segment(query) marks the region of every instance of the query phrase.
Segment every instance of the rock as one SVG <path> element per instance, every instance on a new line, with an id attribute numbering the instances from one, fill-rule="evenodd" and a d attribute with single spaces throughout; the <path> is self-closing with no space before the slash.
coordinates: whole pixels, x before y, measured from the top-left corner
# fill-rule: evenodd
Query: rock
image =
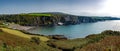
<path id="1" fill-rule="evenodd" d="M 53 38 L 51 39 L 62 40 L 68 40 L 66 39 L 68 38 L 63 35 L 48 35 Z"/>
<path id="2" fill-rule="evenodd" d="M 58 22 L 58 25 L 63 25 L 63 23 L 62 22 Z"/>

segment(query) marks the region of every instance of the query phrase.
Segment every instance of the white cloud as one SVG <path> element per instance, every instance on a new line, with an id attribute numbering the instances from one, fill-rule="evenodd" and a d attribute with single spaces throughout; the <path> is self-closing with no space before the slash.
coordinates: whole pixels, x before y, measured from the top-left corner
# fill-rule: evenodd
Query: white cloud
<path id="1" fill-rule="evenodd" d="M 104 1 L 103 6 L 101 10 L 99 10 L 100 13 L 109 14 L 107 15 L 116 16 L 120 16 L 120 5 L 119 7 L 120 3 L 120 0 L 105 0 L 105 3 Z"/>

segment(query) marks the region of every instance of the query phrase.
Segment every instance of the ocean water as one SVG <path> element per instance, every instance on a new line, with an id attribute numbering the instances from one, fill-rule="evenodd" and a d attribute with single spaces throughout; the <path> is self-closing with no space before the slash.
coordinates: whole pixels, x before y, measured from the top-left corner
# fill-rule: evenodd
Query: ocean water
<path id="1" fill-rule="evenodd" d="M 37 34 L 48 35 L 64 35 L 68 38 L 82 38 L 91 34 L 95 34 L 100 33 L 103 31 L 108 30 L 113 30 L 120 31 L 120 20 L 113 20 L 115 21 L 111 20 L 113 21 L 106 21 L 91 23 L 85 23 L 74 25 L 61 26 L 47 27 L 37 27 L 33 29 L 28 30 L 28 32 Z"/>

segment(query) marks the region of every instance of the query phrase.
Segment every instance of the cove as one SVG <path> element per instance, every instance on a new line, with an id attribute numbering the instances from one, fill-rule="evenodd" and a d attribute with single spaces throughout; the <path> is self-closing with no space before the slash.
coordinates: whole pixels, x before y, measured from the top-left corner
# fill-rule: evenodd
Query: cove
<path id="1" fill-rule="evenodd" d="M 91 23 L 82 23 L 77 25 L 73 25 L 61 26 L 47 27 L 36 27 L 33 29 L 27 30 L 27 32 L 34 33 L 35 34 L 50 35 L 62 35 L 66 36 L 66 37 L 71 39 L 76 38 L 83 38 L 88 35 L 93 34 L 97 34 L 103 32 L 101 31 L 110 30 L 120 31 L 120 20 L 113 20 L 111 21 L 106 21 Z"/>

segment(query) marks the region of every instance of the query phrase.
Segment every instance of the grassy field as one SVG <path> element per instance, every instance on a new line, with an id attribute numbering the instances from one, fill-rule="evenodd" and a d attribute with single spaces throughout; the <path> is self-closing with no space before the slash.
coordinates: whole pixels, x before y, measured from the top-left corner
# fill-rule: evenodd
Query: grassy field
<path id="1" fill-rule="evenodd" d="M 60 49 L 62 49 L 64 51 L 112 51 L 110 50 L 115 51 L 120 51 L 120 45 L 116 45 L 119 44 L 120 44 L 120 32 L 116 31 L 106 30 L 108 31 L 105 31 L 99 34 L 94 34 L 86 36 L 88 37 L 75 39 L 65 40 L 59 40 L 51 41 L 49 42 L 49 46 L 54 47 Z M 107 46 L 104 46 L 105 45 Z M 115 50 L 116 49 L 118 50 Z"/>
<path id="2" fill-rule="evenodd" d="M 23 33 L 21 31 L 5 28 L 0 28 L 0 50 L 5 51 L 120 51 L 120 32 L 118 31 L 113 31 L 109 30 L 102 32 L 98 34 L 93 34 L 88 36 L 84 38 L 73 39 L 63 40 L 49 39 L 46 37 L 42 36 L 30 35 Z M 30 38 L 32 37 L 39 37 L 40 39 L 40 40 L 39 44 L 31 40 L 34 40 Z"/>
<path id="3" fill-rule="evenodd" d="M 0 51 L 61 51 L 61 50 L 54 48 L 48 46 L 46 42 L 40 42 L 40 44 L 36 44 L 35 42 L 31 42 L 31 39 L 21 37 L 21 36 L 16 35 L 5 32 L 0 31 Z M 26 36 L 25 35 L 25 37 L 26 37 Z"/>
<path id="4" fill-rule="evenodd" d="M 47 14 L 37 13 L 31 13 L 29 14 L 20 14 L 22 15 L 26 15 L 37 16 L 53 16 L 51 14 Z"/>
<path id="5" fill-rule="evenodd" d="M 93 43 L 89 44 L 86 46 L 80 49 L 81 48 L 78 48 L 74 51 L 120 51 L 120 36 L 109 36 L 107 37 L 106 37 L 98 42 L 97 43 Z"/>
<path id="6" fill-rule="evenodd" d="M 22 37 L 30 39 L 32 37 L 39 37 L 41 41 L 47 41 L 50 40 L 46 37 L 42 36 L 34 36 L 36 35 L 32 36 L 34 35 L 29 35 L 16 30 L 5 28 L 0 28 L 1 29 L 5 32 L 10 34 Z"/>

